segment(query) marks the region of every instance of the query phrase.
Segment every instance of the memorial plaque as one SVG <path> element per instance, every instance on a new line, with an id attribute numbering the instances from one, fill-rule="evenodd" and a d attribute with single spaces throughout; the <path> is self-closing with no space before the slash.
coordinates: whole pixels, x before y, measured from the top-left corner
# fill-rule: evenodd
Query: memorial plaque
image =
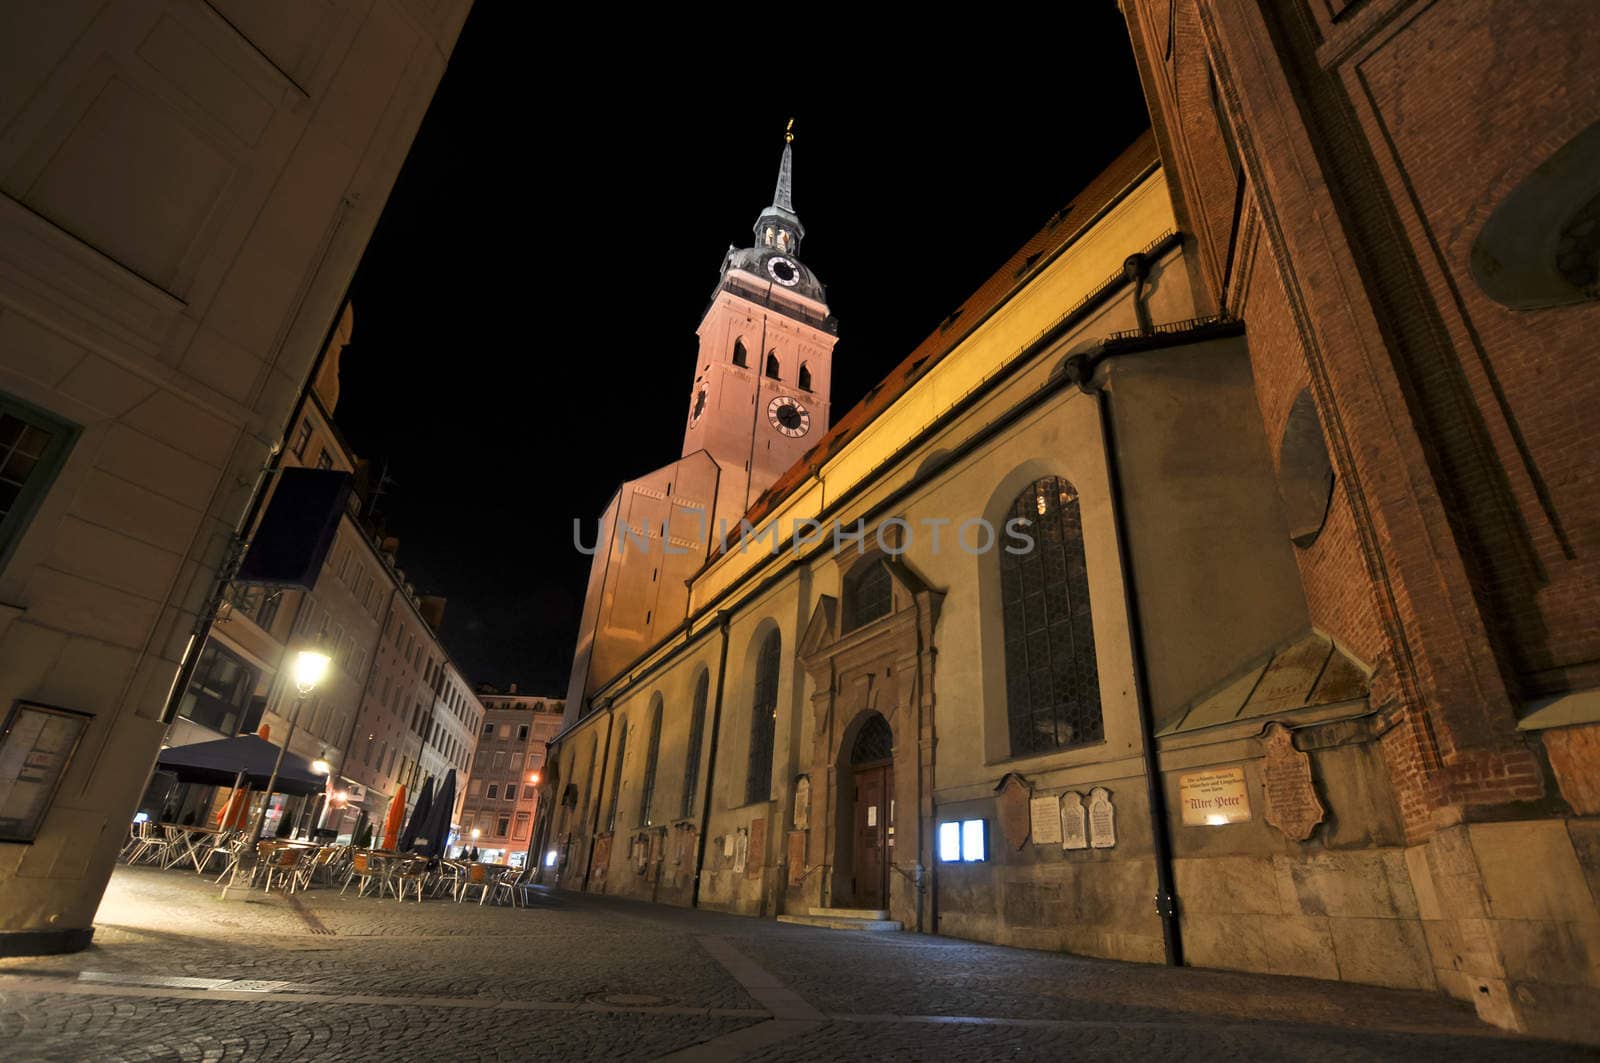
<path id="1" fill-rule="evenodd" d="M 764 862 L 765 846 L 766 820 L 763 816 L 752 821 L 747 839 L 745 871 L 747 877 L 758 877 Z"/>
<path id="2" fill-rule="evenodd" d="M 1081 850 L 1089 847 L 1089 841 L 1087 825 L 1087 812 L 1080 794 L 1070 791 L 1062 795 L 1060 813 L 1063 837 L 1062 843 L 1065 850 Z"/>
<path id="3" fill-rule="evenodd" d="M 787 840 L 788 866 L 788 884 L 792 886 L 797 885 L 804 881 L 808 869 L 806 852 L 808 832 L 803 830 L 796 830 L 789 833 Z"/>
<path id="4" fill-rule="evenodd" d="M 745 828 L 739 828 L 734 835 L 733 869 L 735 873 L 743 873 L 747 865 L 749 846 L 749 834 Z"/>
<path id="5" fill-rule="evenodd" d="M 1020 851 L 1027 842 L 1029 833 L 1029 818 L 1032 787 L 1016 773 L 1008 773 L 997 787 L 997 815 L 1003 837 L 1012 850 Z"/>
<path id="6" fill-rule="evenodd" d="M 1030 826 L 1033 845 L 1051 845 L 1060 844 L 1062 838 L 1061 827 L 1061 811 L 1058 799 L 1053 796 L 1033 797 L 1030 803 Z"/>
<path id="7" fill-rule="evenodd" d="M 1109 791 L 1102 787 L 1091 788 L 1088 805 L 1088 815 L 1090 842 L 1092 848 L 1110 848 L 1116 845 L 1115 822 L 1115 811 L 1111 801 Z"/>
<path id="8" fill-rule="evenodd" d="M 1179 778 L 1179 799 L 1181 810 L 1181 822 L 1187 826 L 1217 826 L 1250 820 L 1251 814 L 1244 769 L 1240 766 L 1182 774 Z"/>
<path id="9" fill-rule="evenodd" d="M 807 775 L 799 775 L 795 785 L 793 821 L 793 829 L 797 831 L 805 831 L 809 825 L 809 810 L 811 791 L 811 785 Z"/>
<path id="10" fill-rule="evenodd" d="M 1290 730 L 1279 722 L 1268 726 L 1264 742 L 1266 754 L 1263 768 L 1264 818 L 1291 840 L 1303 841 L 1309 838 L 1317 825 L 1325 819 L 1325 809 L 1318 796 L 1312 775 L 1309 755 L 1296 749 Z"/>

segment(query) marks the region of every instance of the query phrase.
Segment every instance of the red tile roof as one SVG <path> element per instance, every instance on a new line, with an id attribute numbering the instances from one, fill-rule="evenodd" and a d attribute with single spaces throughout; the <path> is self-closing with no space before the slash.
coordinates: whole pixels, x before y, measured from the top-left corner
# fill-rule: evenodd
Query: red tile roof
<path id="1" fill-rule="evenodd" d="M 1030 278 L 1031 272 L 1083 233 L 1121 194 L 1159 161 L 1153 134 L 1148 129 L 1116 159 L 1019 250 L 892 371 L 831 427 L 817 443 L 755 500 L 745 517 L 755 527 L 806 480 L 811 470 L 824 464 L 963 340 Z"/>

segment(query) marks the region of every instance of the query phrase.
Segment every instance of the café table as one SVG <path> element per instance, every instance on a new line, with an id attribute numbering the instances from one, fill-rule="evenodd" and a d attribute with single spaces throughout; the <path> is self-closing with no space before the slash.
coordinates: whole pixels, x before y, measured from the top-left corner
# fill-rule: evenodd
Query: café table
<path id="1" fill-rule="evenodd" d="M 161 866 L 166 870 L 188 858 L 194 864 L 197 873 L 201 870 L 204 859 L 209 855 L 207 843 L 221 833 L 217 828 L 202 826 L 161 823 L 159 825 L 166 837 L 167 845 L 163 853 Z"/>

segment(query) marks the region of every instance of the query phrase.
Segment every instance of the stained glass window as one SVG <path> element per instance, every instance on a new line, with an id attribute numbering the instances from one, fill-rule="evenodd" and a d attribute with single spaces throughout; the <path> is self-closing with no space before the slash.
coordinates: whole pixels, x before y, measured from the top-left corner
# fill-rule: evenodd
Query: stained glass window
<path id="1" fill-rule="evenodd" d="M 693 697 L 681 814 L 685 818 L 692 816 L 697 789 L 708 695 L 708 674 L 702 670 L 699 676 Z"/>
<path id="2" fill-rule="evenodd" d="M 775 630 L 767 635 L 758 655 L 752 711 L 746 803 L 765 801 L 770 797 L 773 748 L 777 704 L 780 651 L 780 636 Z"/>

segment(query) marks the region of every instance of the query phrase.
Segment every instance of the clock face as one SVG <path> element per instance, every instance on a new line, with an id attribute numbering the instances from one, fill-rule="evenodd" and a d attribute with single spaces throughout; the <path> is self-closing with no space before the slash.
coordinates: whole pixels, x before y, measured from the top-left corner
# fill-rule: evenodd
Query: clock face
<path id="1" fill-rule="evenodd" d="M 767 410 L 769 421 L 776 430 L 789 437 L 798 438 L 808 433 L 811 421 L 809 413 L 797 399 L 781 396 L 770 401 Z"/>
<path id="2" fill-rule="evenodd" d="M 770 276 L 780 284 L 790 288 L 798 283 L 801 276 L 800 269 L 794 261 L 786 257 L 779 255 L 768 260 L 767 267 Z"/>

